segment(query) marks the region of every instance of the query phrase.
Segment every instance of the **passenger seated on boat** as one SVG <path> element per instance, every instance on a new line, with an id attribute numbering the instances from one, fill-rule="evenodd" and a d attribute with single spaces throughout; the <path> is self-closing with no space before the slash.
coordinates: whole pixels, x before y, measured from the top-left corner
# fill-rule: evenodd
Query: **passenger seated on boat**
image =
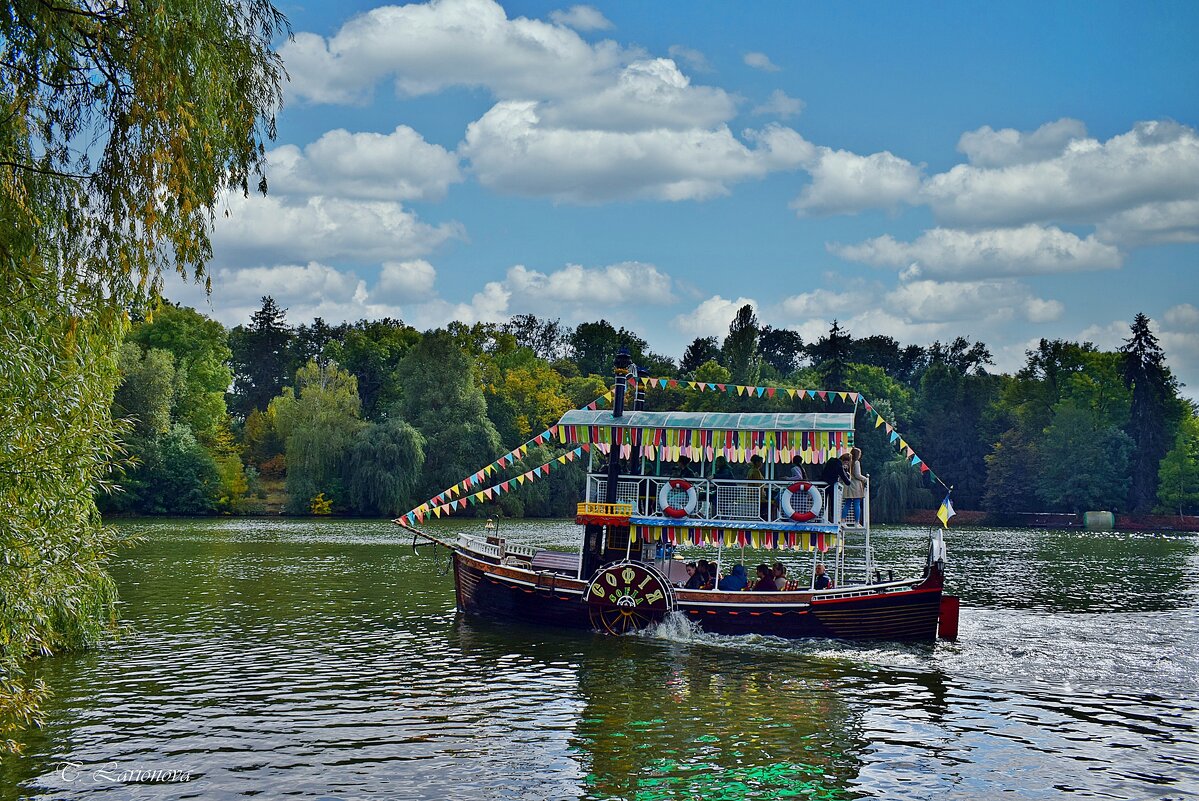
<path id="1" fill-rule="evenodd" d="M 694 469 L 691 465 L 691 461 L 689 457 L 685 456 L 680 456 L 673 471 L 673 476 L 680 478 L 695 478 L 696 474 Z"/>
<path id="2" fill-rule="evenodd" d="M 718 589 L 724 591 L 740 591 L 745 589 L 748 584 L 748 577 L 744 565 L 740 564 L 735 564 L 731 570 L 729 575 L 719 580 Z"/>
<path id="3" fill-rule="evenodd" d="M 773 573 L 775 584 L 780 591 L 785 589 L 788 583 L 786 576 L 787 570 L 785 566 L 780 561 L 773 564 Z"/>
<path id="4" fill-rule="evenodd" d="M 787 480 L 794 481 L 805 481 L 806 479 L 803 470 L 802 458 L 799 456 L 795 456 L 792 460 L 792 466 Z"/>
<path id="5" fill-rule="evenodd" d="M 778 587 L 775 583 L 774 577 L 770 568 L 765 564 L 761 564 L 756 568 L 757 580 L 753 588 L 754 591 L 778 591 Z"/>
<path id="6" fill-rule="evenodd" d="M 713 479 L 722 480 L 731 480 L 735 478 L 732 470 L 728 463 L 727 459 L 723 456 L 719 456 L 715 458 L 714 466 Z"/>
<path id="7" fill-rule="evenodd" d="M 689 562 L 685 565 L 688 576 L 688 580 L 683 586 L 684 589 L 701 589 L 703 584 L 703 575 L 699 572 L 698 567 L 695 562 Z"/>
<path id="8" fill-rule="evenodd" d="M 714 586 L 716 579 L 716 566 L 705 559 L 699 559 L 697 566 L 697 571 L 701 578 L 699 589 L 710 589 Z"/>
<path id="9" fill-rule="evenodd" d="M 827 574 L 826 567 L 823 563 L 818 563 L 815 568 L 815 578 L 813 588 L 816 590 L 824 590 L 833 587 L 831 579 Z"/>

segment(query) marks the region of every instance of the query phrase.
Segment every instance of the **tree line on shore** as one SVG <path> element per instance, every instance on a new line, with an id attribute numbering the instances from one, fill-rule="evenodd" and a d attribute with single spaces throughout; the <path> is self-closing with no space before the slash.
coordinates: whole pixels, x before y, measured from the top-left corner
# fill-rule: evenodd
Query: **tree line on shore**
<path id="1" fill-rule="evenodd" d="M 568 409 L 585 405 L 608 390 L 613 357 L 625 346 L 645 374 L 711 383 L 859 391 L 953 487 L 955 504 L 1001 515 L 1035 511 L 1195 512 L 1199 505 L 1199 423 L 1194 405 L 1182 399 L 1146 317 L 1138 314 L 1122 349 L 1103 352 L 1091 344 L 1042 339 L 1015 375 L 994 374 L 988 347 L 961 337 L 924 346 L 906 345 L 886 336 L 854 337 L 836 322 L 819 340 L 805 343 L 796 331 L 760 325 L 751 306 L 739 309 L 725 337 L 697 337 L 678 360 L 652 352 L 638 334 L 603 320 L 571 326 L 523 314 L 503 324 L 456 324 L 423 333 L 393 318 L 331 325 L 320 319 L 294 327 L 270 296 L 248 323 L 229 330 L 193 309 L 166 303 L 134 324 L 120 352 L 113 416 L 126 421 L 122 473 L 98 495 L 100 508 L 112 514 L 262 513 L 270 495 L 290 514 L 395 515 L 438 492 L 553 424 Z M 807 399 L 754 398 L 653 388 L 648 408 L 699 410 L 858 411 L 857 436 L 871 480 L 876 520 L 899 520 L 909 510 L 939 501 L 860 404 Z M 499 513 L 511 516 L 569 516 L 582 488 L 584 466 L 572 464 L 499 500 Z M 527 464 L 538 464 L 554 455 L 549 445 L 531 451 Z"/>

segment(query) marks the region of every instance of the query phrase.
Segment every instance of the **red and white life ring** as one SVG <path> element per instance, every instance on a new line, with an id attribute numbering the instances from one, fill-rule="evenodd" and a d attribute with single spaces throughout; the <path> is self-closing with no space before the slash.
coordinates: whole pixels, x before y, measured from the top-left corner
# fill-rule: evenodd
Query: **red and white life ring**
<path id="1" fill-rule="evenodd" d="M 820 493 L 813 484 L 803 481 L 798 481 L 785 488 L 780 495 L 780 505 L 784 516 L 798 522 L 806 522 L 817 518 L 821 510 L 822 500 Z M 798 492 L 806 492 L 811 502 L 811 507 L 809 511 L 801 512 L 794 511 L 792 504 L 792 496 Z"/>
<path id="2" fill-rule="evenodd" d="M 686 517 L 694 513 L 698 505 L 698 494 L 695 488 L 688 481 L 681 479 L 672 479 L 662 486 L 658 498 L 659 507 L 664 515 L 673 518 L 681 518 Z M 687 497 L 685 504 L 682 508 L 671 506 L 671 492 L 685 492 Z"/>

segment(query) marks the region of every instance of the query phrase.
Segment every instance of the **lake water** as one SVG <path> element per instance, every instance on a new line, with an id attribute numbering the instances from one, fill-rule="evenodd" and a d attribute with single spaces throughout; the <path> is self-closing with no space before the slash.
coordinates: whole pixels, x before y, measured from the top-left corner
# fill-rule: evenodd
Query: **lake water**
<path id="1" fill-rule="evenodd" d="M 506 799 L 1057 799 L 1186 799 L 1199 797 L 1199 541 L 1193 536 L 965 529 L 949 533 L 949 591 L 962 596 L 961 640 L 928 647 L 705 636 L 673 622 L 652 633 L 619 638 L 492 623 L 456 615 L 445 551 L 410 548 L 410 539 L 386 522 L 273 520 L 138 521 L 124 525 L 145 537 L 115 563 L 127 632 L 102 650 L 43 661 L 38 670 L 57 690 L 45 729 L 28 737 L 27 753 L 0 764 L 0 798 L 174 799 L 295 798 Z M 919 569 L 927 531 L 880 530 L 880 561 L 901 576 Z M 542 544 L 569 543 L 576 529 L 570 522 L 507 522 L 506 536 Z M 443 532 L 479 523 L 443 523 Z"/>

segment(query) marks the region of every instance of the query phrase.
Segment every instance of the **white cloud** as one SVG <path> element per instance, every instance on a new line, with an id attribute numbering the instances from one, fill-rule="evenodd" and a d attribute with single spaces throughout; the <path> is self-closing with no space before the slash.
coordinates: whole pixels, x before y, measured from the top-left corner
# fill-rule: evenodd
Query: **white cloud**
<path id="1" fill-rule="evenodd" d="M 961 164 L 926 181 L 923 194 L 938 219 L 956 226 L 1018 225 L 1031 222 L 1070 221 L 1095 224 L 1112 215 L 1147 204 L 1199 198 L 1199 136 L 1193 128 L 1168 121 L 1137 123 L 1132 130 L 1102 143 L 1094 139 L 1071 139 L 1059 155 L 1038 161 L 995 167 Z M 1029 148 L 1016 145 L 1015 151 L 1025 156 Z M 988 150 L 974 142 L 975 154 Z"/>
<path id="2" fill-rule="evenodd" d="M 279 49 L 291 79 L 290 92 L 304 100 L 321 103 L 353 103 L 367 100 L 376 82 L 391 75 L 401 96 L 425 95 L 452 86 L 485 87 L 500 98 L 563 97 L 594 89 L 605 82 L 603 76 L 634 57 L 608 40 L 591 46 L 569 27 L 521 17 L 510 20 L 501 6 L 490 0 L 433 0 L 429 3 L 378 7 L 351 19 L 330 39 L 302 31 Z"/>
<path id="3" fill-rule="evenodd" d="M 830 245 L 830 250 L 840 257 L 877 266 L 903 267 L 911 265 L 906 274 L 931 278 L 1010 276 L 1115 268 L 1121 266 L 1122 258 L 1116 248 L 1097 241 L 1092 235 L 1084 239 L 1056 228 L 1028 225 L 1018 228 L 971 231 L 937 228 L 926 231 L 913 242 L 900 242 L 887 234 L 856 245 Z"/>
<path id="4" fill-rule="evenodd" d="M 433 291 L 436 278 L 436 269 L 426 260 L 413 260 L 401 262 L 383 262 L 378 283 L 373 294 L 377 297 L 392 302 L 401 302 L 428 299 Z"/>
<path id="5" fill-rule="evenodd" d="M 704 54 L 698 50 L 680 45 L 671 45 L 668 49 L 669 56 L 677 62 L 682 62 L 694 72 L 711 72 L 712 68 Z"/>
<path id="6" fill-rule="evenodd" d="M 583 131 L 654 131 L 661 128 L 678 130 L 710 128 L 722 124 L 736 113 L 735 102 L 727 93 L 717 88 L 692 86 L 689 80 L 670 59 L 653 59 L 634 62 L 623 70 L 612 85 L 594 93 L 584 94 L 559 102 L 542 104 L 539 109 L 539 120 L 545 127 Z"/>
<path id="7" fill-rule="evenodd" d="M 1020 319 L 1033 323 L 1053 322 L 1063 314 L 1064 307 L 1058 300 L 1037 298 L 1026 285 L 1010 280 L 937 282 L 929 280 L 904 281 L 888 295 L 888 306 L 903 312 L 909 319 L 919 322 L 944 322 L 1001 323 L 1014 319 Z"/>
<path id="8" fill-rule="evenodd" d="M 1199 309 L 1189 303 L 1184 303 L 1170 308 L 1164 313 L 1163 318 L 1166 323 L 1173 327 L 1188 329 L 1193 328 L 1199 328 Z"/>
<path id="9" fill-rule="evenodd" d="M 1024 314 L 1028 321 L 1034 323 L 1043 323 L 1055 321 L 1061 318 L 1065 308 L 1061 302 L 1054 299 L 1045 299 L 1030 297 L 1024 302 Z"/>
<path id="10" fill-rule="evenodd" d="M 922 168 L 886 151 L 863 156 L 847 151 L 820 147 L 815 162 L 807 166 L 813 180 L 793 202 L 792 206 L 800 216 L 856 213 L 869 208 L 896 208 L 900 203 L 911 202 L 918 196 Z"/>
<path id="11" fill-rule="evenodd" d="M 599 268 L 589 269 L 576 264 L 571 264 L 560 270 L 547 274 L 528 269 L 522 265 L 513 266 L 507 273 L 505 285 L 513 294 L 544 302 L 559 304 L 584 304 L 636 305 L 640 304 L 667 305 L 675 302 L 671 278 L 652 265 L 636 262 L 627 262 Z"/>
<path id="12" fill-rule="evenodd" d="M 786 93 L 781 90 L 776 89 L 771 94 L 767 101 L 753 109 L 753 113 L 759 115 L 773 115 L 786 119 L 800 114 L 805 105 L 801 99 L 789 97 Z"/>
<path id="13" fill-rule="evenodd" d="M 739 297 L 734 300 L 726 299 L 718 294 L 703 301 L 693 310 L 675 317 L 673 323 L 674 328 L 685 335 L 693 337 L 714 336 L 722 338 L 728 333 L 730 324 L 741 307 L 747 304 L 757 309 L 757 302 L 751 298 Z"/>
<path id="14" fill-rule="evenodd" d="M 452 237 L 462 236 L 461 227 L 454 222 L 433 226 L 421 221 L 397 203 L 381 201 L 364 201 L 314 196 L 292 203 L 275 196 L 242 196 L 234 193 L 228 200 L 229 217 L 218 217 L 214 235 L 214 250 L 223 264 L 250 266 L 268 263 L 334 260 L 343 261 L 375 261 L 423 256 Z"/>
<path id="15" fill-rule="evenodd" d="M 955 281 L 941 282 L 930 280 L 901 281 L 895 288 L 885 288 L 881 283 L 858 280 L 846 282 L 841 276 L 825 276 L 836 280 L 837 289 L 818 288 L 784 298 L 777 307 L 764 310 L 764 316 L 779 318 L 789 325 L 799 325 L 821 337 L 827 329 L 826 321 L 835 318 L 847 324 L 877 326 L 884 320 L 889 330 L 898 330 L 898 320 L 907 328 L 935 326 L 939 330 L 946 323 L 966 321 L 996 326 L 1014 319 L 1041 324 L 1058 319 L 1065 309 L 1059 301 L 1036 297 L 1027 286 L 1011 279 L 984 281 Z M 886 309 L 883 317 L 874 313 L 878 309 Z M 857 327 L 850 327 L 858 337 Z"/>
<path id="16" fill-rule="evenodd" d="M 782 311 L 790 320 L 801 321 L 814 317 L 843 317 L 872 304 L 876 294 L 876 287 L 869 287 L 862 282 L 849 291 L 841 292 L 820 288 L 790 296 L 783 299 L 780 305 Z"/>
<path id="17" fill-rule="evenodd" d="M 415 130 L 401 124 L 391 134 L 351 133 L 343 129 L 331 130 L 302 149 L 288 144 L 268 153 L 270 188 L 272 193 L 289 194 L 315 194 L 384 200 L 439 200 L 445 197 L 449 184 L 462 181 L 457 157 L 438 145 L 428 143 Z"/>
<path id="18" fill-rule="evenodd" d="M 759 52 L 749 52 L 744 55 L 744 63 L 753 68 L 769 72 L 777 72 L 781 69 L 774 64 L 766 54 Z"/>
<path id="19" fill-rule="evenodd" d="M 1199 198 L 1146 204 L 1113 215 L 1102 222 L 1096 229 L 1096 236 L 1101 240 L 1129 245 L 1199 242 Z"/>
<path id="20" fill-rule="evenodd" d="M 726 128 L 673 130 L 666 128 L 628 132 L 553 128 L 543 124 L 539 104 L 532 102 L 506 102 L 498 104 L 469 126 L 461 151 L 470 159 L 473 170 L 483 185 L 505 193 L 549 196 L 561 201 L 588 203 L 627 198 L 670 200 L 703 199 L 725 194 L 730 183 L 762 176 L 774 170 L 794 169 L 806 158 L 812 147 L 792 130 L 774 126 L 744 135 L 757 146 L 749 149 Z"/>
<path id="21" fill-rule="evenodd" d="M 262 296 L 271 295 L 287 312 L 287 321 L 294 325 L 320 317 L 332 322 L 366 318 L 399 317 L 401 310 L 397 307 L 371 302 L 366 282 L 351 270 L 342 270 L 315 261 L 305 264 L 285 264 L 268 267 L 233 268 L 222 267 L 212 271 L 212 298 L 206 297 L 202 288 L 173 276 L 168 276 L 164 294 L 177 302 L 188 303 L 230 326 L 244 324 L 260 306 Z"/>
<path id="22" fill-rule="evenodd" d="M 566 10 L 555 10 L 550 13 L 550 19 L 556 23 L 580 31 L 608 30 L 615 26 L 599 11 L 593 7 L 585 5 L 576 5 Z"/>
<path id="23" fill-rule="evenodd" d="M 996 131 L 987 126 L 962 134 L 958 144 L 958 150 L 966 155 L 971 164 L 981 167 L 1001 167 L 1045 160 L 1060 156 L 1070 142 L 1086 138 L 1086 126 L 1080 121 L 1069 118 L 1064 118 L 1046 124 L 1031 132 L 1022 132 L 1009 128 Z"/>

